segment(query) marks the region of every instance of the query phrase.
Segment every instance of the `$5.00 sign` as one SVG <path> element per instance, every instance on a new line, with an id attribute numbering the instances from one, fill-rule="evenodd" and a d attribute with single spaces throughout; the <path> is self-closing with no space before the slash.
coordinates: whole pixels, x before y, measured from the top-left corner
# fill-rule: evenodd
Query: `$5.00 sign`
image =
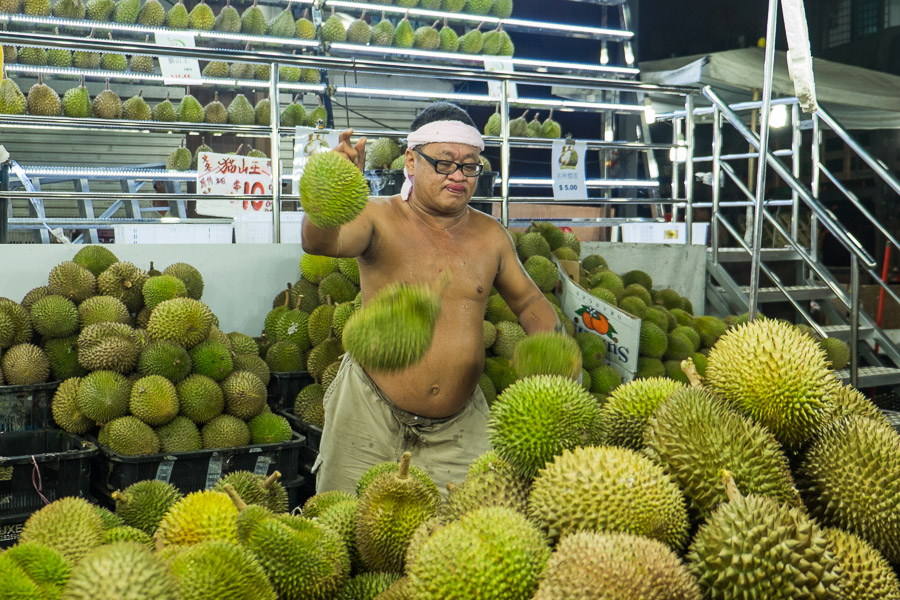
<path id="1" fill-rule="evenodd" d="M 201 152 L 198 157 L 197 182 L 197 193 L 201 195 L 259 195 L 263 197 L 256 201 L 247 200 L 233 201 L 198 200 L 196 210 L 202 215 L 227 217 L 248 212 L 272 211 L 272 164 L 271 159 L 205 152 Z"/>

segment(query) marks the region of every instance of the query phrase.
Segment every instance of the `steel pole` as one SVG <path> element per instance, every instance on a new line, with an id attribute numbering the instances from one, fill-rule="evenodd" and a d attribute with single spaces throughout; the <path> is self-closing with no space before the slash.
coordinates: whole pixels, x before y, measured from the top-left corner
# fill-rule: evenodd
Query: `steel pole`
<path id="1" fill-rule="evenodd" d="M 281 243 L 281 183 L 280 146 L 279 123 L 280 119 L 278 86 L 279 76 L 279 66 L 277 62 L 271 62 L 270 67 L 269 96 L 270 102 L 270 125 L 271 129 L 270 136 L 271 147 L 270 152 L 272 167 L 273 235 L 273 243 Z"/>
<path id="2" fill-rule="evenodd" d="M 685 125 L 686 156 L 685 165 L 685 197 L 687 202 L 685 219 L 686 231 L 686 245 L 692 246 L 693 204 L 694 174 L 694 166 L 693 162 L 694 152 L 694 117 L 693 110 L 694 106 L 693 95 L 688 94 L 685 99 L 685 106 L 686 110 Z"/>
<path id="3" fill-rule="evenodd" d="M 799 181 L 801 171 L 800 158 L 802 139 L 802 132 L 800 128 L 800 108 L 799 103 L 794 103 L 791 108 L 792 142 L 791 146 L 793 174 L 795 178 Z M 799 234 L 799 195 L 796 190 L 792 189 L 792 205 L 791 236 L 796 241 Z"/>
<path id="4" fill-rule="evenodd" d="M 818 112 L 812 114 L 813 124 L 811 158 L 811 167 L 812 171 L 811 188 L 812 197 L 818 200 L 820 193 L 820 180 L 821 140 L 822 136 L 821 127 L 821 123 L 819 119 Z M 810 231 L 810 252 L 813 258 L 818 260 L 818 219 L 814 212 L 811 214 Z"/>
<path id="5" fill-rule="evenodd" d="M 718 254 L 720 242 L 718 225 L 721 195 L 721 188 L 719 184 L 721 176 L 722 130 L 721 131 L 722 121 L 721 113 L 716 107 L 713 117 L 713 163 L 712 167 L 713 185 L 712 194 L 713 208 L 710 225 L 712 229 L 712 258 L 713 264 L 718 264 Z"/>
<path id="6" fill-rule="evenodd" d="M 508 100 L 509 84 L 509 80 L 503 80 L 501 88 L 501 101 L 500 105 L 501 125 L 501 175 L 502 179 L 501 188 L 501 224 L 505 227 L 509 227 L 509 191 L 510 169 L 509 98 Z"/>
<path id="7" fill-rule="evenodd" d="M 778 0 L 769 0 L 766 41 L 764 81 L 762 104 L 760 119 L 760 143 L 756 182 L 756 202 L 754 220 L 750 291 L 749 320 L 754 320 L 757 316 L 760 281 L 760 271 L 763 219 L 769 137 L 769 127 L 774 71 L 775 48 L 778 12 Z"/>
<path id="8" fill-rule="evenodd" d="M 859 261 L 855 256 L 851 256 L 851 279 L 850 302 L 850 378 L 851 384 L 854 388 L 858 387 L 859 337 L 859 316 L 860 312 L 859 299 Z"/>

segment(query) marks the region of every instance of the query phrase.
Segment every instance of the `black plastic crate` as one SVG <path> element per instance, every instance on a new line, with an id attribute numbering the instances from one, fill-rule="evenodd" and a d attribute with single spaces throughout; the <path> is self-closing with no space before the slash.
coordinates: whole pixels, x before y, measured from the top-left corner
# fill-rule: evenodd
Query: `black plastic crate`
<path id="1" fill-rule="evenodd" d="M 30 512 L 25 514 L 18 514 L 6 516 L 0 516 L 0 551 L 16 544 L 20 536 L 25 523 L 31 515 Z"/>
<path id="2" fill-rule="evenodd" d="M 89 497 L 91 461 L 99 452 L 94 444 L 68 432 L 53 429 L 31 431 L 9 432 L 0 435 L 0 516 L 28 514 L 44 506 L 48 502 L 67 496 Z"/>
<path id="3" fill-rule="evenodd" d="M 268 386 L 268 401 L 273 410 L 292 410 L 296 397 L 302 388 L 315 382 L 312 377 L 307 371 L 299 371 L 297 372 L 272 372 Z"/>
<path id="4" fill-rule="evenodd" d="M 306 447 L 310 448 L 318 452 L 321 440 L 322 433 L 322 429 L 316 426 L 303 421 L 289 409 L 278 411 L 278 414 L 286 418 L 289 422 L 292 429 L 305 437 L 306 443 Z"/>
<path id="5" fill-rule="evenodd" d="M 51 411 L 51 401 L 60 383 L 57 381 L 40 384 L 9 386 L 0 386 L 0 433 L 31 430 L 38 430 L 53 427 Z"/>
<path id="6" fill-rule="evenodd" d="M 299 473 L 300 455 L 306 439 L 296 432 L 291 440 L 279 443 L 250 445 L 232 448 L 208 449 L 190 452 L 126 456 L 112 452 L 108 447 L 101 446 L 93 467 L 91 486 L 95 493 L 108 496 L 114 491 L 123 489 L 138 481 L 154 479 L 170 482 L 184 494 L 212 487 L 222 475 L 233 471 L 244 470 L 266 475 L 278 470 L 286 480 L 291 480 Z"/>

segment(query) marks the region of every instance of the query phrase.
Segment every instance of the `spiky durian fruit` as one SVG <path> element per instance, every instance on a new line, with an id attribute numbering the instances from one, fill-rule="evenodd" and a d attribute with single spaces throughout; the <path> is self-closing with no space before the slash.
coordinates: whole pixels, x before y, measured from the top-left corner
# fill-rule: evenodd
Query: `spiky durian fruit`
<path id="1" fill-rule="evenodd" d="M 450 589 L 461 598 L 531 598 L 538 585 L 538 579 L 550 555 L 550 550 L 543 535 L 523 515 L 507 508 L 495 507 L 476 510 L 457 521 L 435 531 L 414 555 L 408 569 L 412 597 L 422 600 L 445 599 Z M 495 561 L 486 557 L 499 557 Z"/>
<path id="2" fill-rule="evenodd" d="M 506 507 L 526 515 L 530 484 L 528 480 L 520 476 L 507 461 L 497 458 L 493 462 L 494 466 L 473 473 L 471 468 L 464 482 L 451 488 L 441 511 L 441 515 L 449 520 L 457 520 L 466 514 L 478 509 L 494 506 Z M 496 452 L 487 453 L 496 457 Z"/>
<path id="3" fill-rule="evenodd" d="M 162 518 L 155 533 L 157 545 L 168 546 L 172 545 L 187 546 L 210 540 L 237 541 L 236 522 L 238 511 L 228 494 L 209 490 L 194 492 L 175 502 Z"/>
<path id="4" fill-rule="evenodd" d="M 45 353 L 40 347 L 27 343 L 15 345 L 4 351 L 0 360 L 0 368 L 6 380 L 6 385 L 29 385 L 46 382 L 50 374 L 50 363 Z"/>
<path id="5" fill-rule="evenodd" d="M 685 388 L 684 384 L 665 378 L 660 377 L 636 380 L 616 389 L 603 406 L 602 415 L 603 438 L 606 443 L 639 450 L 643 444 L 642 435 L 648 419 L 659 405 L 677 391 Z"/>
<path id="6" fill-rule="evenodd" d="M 128 312 L 128 308 L 117 298 L 110 296 L 96 296 L 89 298 L 78 305 L 78 313 L 81 319 L 81 326 L 82 328 L 101 323 L 121 323 L 125 325 L 131 325 L 131 316 Z"/>
<path id="7" fill-rule="evenodd" d="M 799 447 L 826 420 L 829 409 L 827 399 L 839 385 L 827 366 L 825 355 L 816 342 L 786 323 L 767 319 L 759 319 L 729 330 L 721 337 L 710 352 L 706 373 L 705 384 L 714 392 L 769 429 L 781 443 L 794 448 Z"/>
<path id="8" fill-rule="evenodd" d="M 130 312 L 137 312 L 143 307 L 142 287 L 148 278 L 147 272 L 128 262 L 116 262 L 103 271 L 97 279 L 97 287 L 101 294 L 114 297 L 123 302 Z"/>
<path id="9" fill-rule="evenodd" d="M 0 558 L 0 569 L 3 573 L 4 587 L 4 592 L 8 597 L 33 598 L 59 598 L 71 574 L 72 565 L 54 550 L 36 542 L 18 543 L 4 552 Z M 24 594 L 17 597 L 16 590 L 17 584 L 33 584 L 37 589 L 33 595 Z M 10 569 L 20 568 L 22 573 L 19 582 L 15 576 L 11 577 Z"/>
<path id="10" fill-rule="evenodd" d="M 696 522 L 702 522 L 726 498 L 720 475 L 722 469 L 730 469 L 739 487 L 748 493 L 772 497 L 783 503 L 799 506 L 800 500 L 792 479 L 786 458 L 774 437 L 764 428 L 732 410 L 721 401 L 705 391 L 694 389 L 680 389 L 655 410 L 644 430 L 644 453 L 658 463 L 671 478 L 678 483 L 686 497 L 691 515 Z"/>
<path id="11" fill-rule="evenodd" d="M 213 323 L 214 315 L 206 305 L 199 301 L 191 298 L 175 298 L 170 300 L 166 300 L 157 305 L 151 314 L 146 330 L 152 339 L 169 341 L 189 349 L 205 340 Z"/>
<path id="12" fill-rule="evenodd" d="M 354 220 L 363 209 L 368 201 L 369 187 L 362 173 L 354 164 L 336 152 L 322 152 L 313 155 L 309 160 L 300 181 L 301 204 L 312 224 L 322 228 L 332 228 Z"/>
<path id="13" fill-rule="evenodd" d="M 40 509 L 29 517 L 20 534 L 20 543 L 36 542 L 56 551 L 70 564 L 76 564 L 93 549 L 100 545 L 103 537 L 103 524 L 94 506 L 82 498 L 67 497 L 58 500 Z"/>
<path id="14" fill-rule="evenodd" d="M 94 295 L 97 290 L 97 280 L 90 271 L 71 261 L 66 261 L 54 267 L 50 272 L 48 282 L 51 294 L 60 295 L 74 302 L 79 303 Z"/>
<path id="15" fill-rule="evenodd" d="M 62 429 L 71 433 L 82 434 L 91 430 L 96 423 L 88 419 L 79 410 L 76 399 L 78 389 L 81 382 L 81 377 L 73 377 L 62 382 L 52 398 L 51 409 L 54 422 Z"/>
<path id="16" fill-rule="evenodd" d="M 106 423 L 112 420 L 126 415 L 131 388 L 131 382 L 121 374 L 111 371 L 94 371 L 84 377 L 76 392 L 76 402 L 79 412 L 95 423 Z"/>
<path id="17" fill-rule="evenodd" d="M 162 518 L 175 503 L 182 498 L 181 492 L 172 484 L 157 480 L 147 480 L 136 482 L 124 490 L 113 492 L 112 499 L 116 502 L 115 511 L 125 524 L 131 526 L 151 535 L 155 532 Z"/>
<path id="18" fill-rule="evenodd" d="M 285 513 L 288 509 L 288 499 L 286 490 L 279 481 L 281 476 L 280 472 L 275 471 L 267 477 L 247 471 L 234 471 L 222 477 L 216 484 L 214 490 L 225 492 L 225 486 L 230 485 L 246 504 L 256 504 L 265 507 L 275 513 Z"/>
<path id="19" fill-rule="evenodd" d="M 697 578 L 705 597 L 713 600 L 739 598 L 749 600 L 784 600 L 800 598 L 841 598 L 840 568 L 823 529 L 800 508 L 794 508 L 767 497 L 750 495 L 742 497 L 726 470 L 726 488 L 729 501 L 720 505 L 698 531 L 690 547 L 687 557 L 690 569 Z"/>
<path id="20" fill-rule="evenodd" d="M 855 535 L 836 528 L 827 528 L 824 535 L 832 544 L 831 548 L 841 568 L 841 587 L 846 597 L 858 600 L 900 600 L 900 582 L 890 565 L 872 545 Z"/>
<path id="21" fill-rule="evenodd" d="M 529 503 L 529 515 L 554 540 L 567 533 L 584 530 L 633 533 L 661 541 L 676 551 L 682 549 L 688 539 L 688 518 L 683 496 L 678 487 L 657 464 L 629 449 L 613 447 L 593 446 L 565 450 L 542 469 L 533 483 Z"/>
<path id="22" fill-rule="evenodd" d="M 332 598 L 349 578 L 350 568 L 348 552 L 338 534 L 314 520 L 298 516 L 275 516 L 260 507 L 247 506 L 229 485 L 226 490 L 241 511 L 237 519 L 238 534 L 242 545 L 252 551 L 267 574 L 280 598 Z"/>
<path id="23" fill-rule="evenodd" d="M 204 281 L 202 275 L 196 268 L 189 264 L 184 262 L 177 262 L 166 267 L 162 274 L 174 276 L 180 279 L 185 285 L 188 297 L 196 300 L 200 300 L 202 296 L 204 288 Z"/>
<path id="24" fill-rule="evenodd" d="M 533 334 L 515 345 L 512 363 L 519 377 L 524 378 L 536 375 L 558 375 L 573 379 L 577 379 L 582 369 L 582 357 L 580 348 L 574 339 L 565 334 L 552 332 Z"/>
<path id="25" fill-rule="evenodd" d="M 599 440 L 600 410 L 598 403 L 576 381 L 560 376 L 536 376 L 518 381 L 505 389 L 492 407 L 489 423 L 491 444 L 501 457 L 514 466 L 523 476 L 531 478 L 548 462 L 565 450 L 584 445 L 595 443 Z"/>
<path id="26" fill-rule="evenodd" d="M 575 598 L 588 598 L 626 600 L 701 600 L 702 596 L 696 581 L 675 553 L 660 542 L 640 536 L 622 533 L 577 532 L 564 536 L 551 556 L 537 592 L 532 600 L 565 600 Z"/>
<path id="27" fill-rule="evenodd" d="M 105 322 L 91 325 L 81 331 L 78 341 L 78 361 L 85 368 L 89 370 L 110 370 L 122 373 L 129 373 L 136 365 L 141 349 L 133 329 L 127 325 L 120 323 Z"/>
<path id="28" fill-rule="evenodd" d="M 120 541 L 99 547 L 86 556 L 73 570 L 64 592 L 64 597 L 73 600 L 86 600 L 96 598 L 154 598 L 160 600 L 176 600 L 181 597 L 176 582 L 163 562 L 143 544 L 133 541 Z"/>
<path id="29" fill-rule="evenodd" d="M 196 544 L 177 553 L 169 563 L 169 569 L 175 579 L 184 598 L 241 598 L 247 600 L 276 600 L 276 595 L 263 569 L 251 551 L 234 542 L 213 540 Z"/>
<path id="30" fill-rule="evenodd" d="M 436 322 L 440 314 L 440 295 L 450 279 L 443 277 L 436 285 L 399 283 L 386 286 L 380 290 L 359 310 L 355 311 L 346 324 L 342 333 L 344 347 L 364 368 L 383 371 L 400 370 L 417 363 L 430 347 Z"/>
<path id="31" fill-rule="evenodd" d="M 359 500 L 356 522 L 356 539 L 362 561 L 369 570 L 402 573 L 406 550 L 411 535 L 422 522 L 436 514 L 441 497 L 431 488 L 409 474 L 410 453 L 406 452 L 402 458 L 397 472 L 379 475 L 365 489 Z"/>
<path id="32" fill-rule="evenodd" d="M 889 562 L 900 562 L 900 513 L 896 509 L 900 496 L 900 435 L 889 425 L 860 416 L 849 416 L 831 423 L 811 444 L 797 470 L 798 485 L 811 513 L 826 525 L 838 527 L 860 536 L 881 551 Z"/>

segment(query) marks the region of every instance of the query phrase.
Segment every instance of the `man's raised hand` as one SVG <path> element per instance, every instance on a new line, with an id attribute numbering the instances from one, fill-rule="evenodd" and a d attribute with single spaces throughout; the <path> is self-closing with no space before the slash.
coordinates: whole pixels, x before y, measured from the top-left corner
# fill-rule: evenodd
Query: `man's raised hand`
<path id="1" fill-rule="evenodd" d="M 344 156 L 358 167 L 361 171 L 365 169 L 365 157 L 366 153 L 365 148 L 367 137 L 360 138 L 356 144 L 352 145 L 350 138 L 353 133 L 353 129 L 345 129 L 339 136 L 339 144 L 334 150 Z"/>

